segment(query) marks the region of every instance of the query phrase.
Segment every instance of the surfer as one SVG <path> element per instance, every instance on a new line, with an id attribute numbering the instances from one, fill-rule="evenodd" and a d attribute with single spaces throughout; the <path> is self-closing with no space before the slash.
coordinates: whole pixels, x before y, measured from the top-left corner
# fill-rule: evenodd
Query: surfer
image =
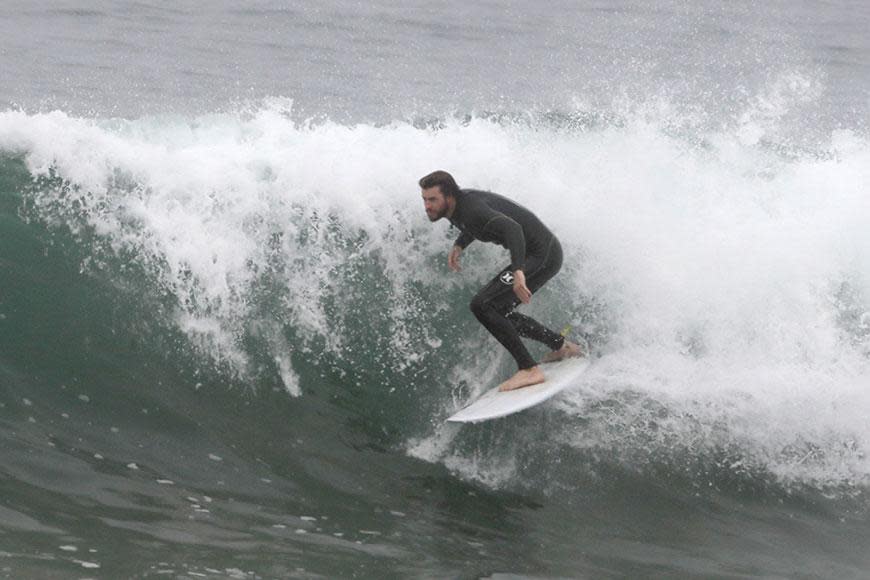
<path id="1" fill-rule="evenodd" d="M 460 258 L 463 250 L 475 239 L 500 245 L 509 250 L 512 261 L 473 297 L 470 304 L 471 311 L 484 326 L 512 355 L 518 366 L 518 372 L 499 386 L 502 392 L 545 382 L 545 376 L 522 342 L 520 336 L 544 343 L 552 350 L 541 361 L 551 362 L 584 354 L 580 347 L 531 318 L 514 310 L 520 303 L 529 304 L 532 295 L 560 270 L 562 262 L 562 250 L 558 239 L 533 213 L 516 203 L 496 193 L 459 188 L 452 176 L 444 171 L 435 171 L 419 180 L 427 216 L 433 223 L 445 217 L 461 232 L 448 255 L 448 267 L 455 272 L 461 271 Z"/>

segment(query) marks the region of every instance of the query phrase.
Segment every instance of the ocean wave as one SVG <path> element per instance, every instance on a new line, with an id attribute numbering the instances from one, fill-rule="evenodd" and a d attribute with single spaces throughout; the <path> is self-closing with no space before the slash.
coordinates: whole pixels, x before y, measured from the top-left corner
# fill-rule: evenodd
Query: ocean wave
<path id="1" fill-rule="evenodd" d="M 870 376 L 870 243 L 865 232 L 870 210 L 864 186 L 870 179 L 870 146 L 860 135 L 841 129 L 813 150 L 793 148 L 770 137 L 783 110 L 770 97 L 726 128 L 711 130 L 651 108 L 614 114 L 586 113 L 499 114 L 376 125 L 293 121 L 287 102 L 277 100 L 241 114 L 110 121 L 78 118 L 62 113 L 0 112 L 2 170 L 24 219 L 64 235 L 86 274 L 115 283 L 119 292 L 154 305 L 159 323 L 184 337 L 197 360 L 250 383 L 274 381 L 295 397 L 317 388 L 316 365 L 330 366 L 374 410 L 385 393 L 399 392 L 389 424 L 409 452 L 490 484 L 534 478 L 499 454 L 489 470 L 467 441 L 437 424 L 447 413 L 510 366 L 506 358 L 466 313 L 465 301 L 505 260 L 498 247 L 471 247 L 465 275 L 447 275 L 444 261 L 453 233 L 424 219 L 415 180 L 434 168 L 449 169 L 463 186 L 498 190 L 535 210 L 563 239 L 566 269 L 536 300 L 532 310 L 555 325 L 570 324 L 594 345 L 598 358 L 576 387 L 548 409 L 561 416 L 532 447 L 562 445 L 576 453 L 605 448 L 617 459 L 637 463 L 636 448 L 654 458 L 701 455 L 716 463 L 723 450 L 735 473 L 752 464 L 780 481 L 818 487 L 866 485 L 869 479 L 866 377 Z M 771 91 L 782 98 L 811 90 L 794 79 Z"/>

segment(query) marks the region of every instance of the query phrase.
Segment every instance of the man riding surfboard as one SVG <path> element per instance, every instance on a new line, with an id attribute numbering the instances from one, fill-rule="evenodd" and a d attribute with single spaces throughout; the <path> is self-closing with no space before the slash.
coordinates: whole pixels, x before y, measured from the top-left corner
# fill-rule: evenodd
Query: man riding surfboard
<path id="1" fill-rule="evenodd" d="M 584 355 L 580 347 L 531 318 L 514 310 L 520 303 L 529 304 L 532 295 L 560 270 L 562 262 L 562 250 L 559 241 L 534 214 L 522 206 L 500 195 L 490 192 L 459 188 L 452 176 L 444 171 L 436 171 L 420 179 L 419 183 L 427 215 L 432 223 L 445 217 L 461 231 L 448 256 L 448 268 L 459 272 L 461 252 L 475 239 L 500 245 L 509 250 L 512 262 L 503 269 L 472 298 L 470 307 L 475 316 L 494 337 L 505 347 L 517 362 L 518 372 L 499 386 L 502 392 L 545 382 L 545 376 L 522 342 L 521 336 L 546 344 L 552 351 L 544 356 L 543 363 Z"/>

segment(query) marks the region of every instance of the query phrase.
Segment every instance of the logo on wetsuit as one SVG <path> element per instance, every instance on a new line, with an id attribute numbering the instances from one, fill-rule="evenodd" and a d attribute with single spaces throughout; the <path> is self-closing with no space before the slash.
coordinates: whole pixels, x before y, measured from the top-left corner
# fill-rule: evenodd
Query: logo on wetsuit
<path id="1" fill-rule="evenodd" d="M 500 281 L 506 285 L 513 285 L 514 277 L 512 272 L 508 270 L 503 272 L 499 277 Z"/>

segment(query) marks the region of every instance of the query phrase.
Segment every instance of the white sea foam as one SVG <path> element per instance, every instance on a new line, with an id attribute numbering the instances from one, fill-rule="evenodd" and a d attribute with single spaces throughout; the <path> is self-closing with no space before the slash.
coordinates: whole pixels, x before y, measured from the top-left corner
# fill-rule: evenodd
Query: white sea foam
<path id="1" fill-rule="evenodd" d="M 570 413 L 588 413 L 585 403 L 632 390 L 708 422 L 725 420 L 735 440 L 787 479 L 868 480 L 870 385 L 870 197 L 870 143 L 854 133 L 840 130 L 818 152 L 782 151 L 767 139 L 792 94 L 817 90 L 785 78 L 757 106 L 717 133 L 687 134 L 647 111 L 605 126 L 569 130 L 540 123 L 508 124 L 482 119 L 449 123 L 434 131 L 399 122 L 386 126 L 292 123 L 281 101 L 251 113 L 201 118 L 100 122 L 49 114 L 0 113 L 0 150 L 22 154 L 35 177 L 55 173 L 76 187 L 72 191 L 38 190 L 30 195 L 42 219 L 91 228 L 115 251 L 129 250 L 178 301 L 175 323 L 202 352 L 248 373 L 242 338 L 252 331 L 266 342 L 289 394 L 303 393 L 288 350 L 304 354 L 304 346 L 288 344 L 279 329 L 290 324 L 300 340 L 320 336 L 334 353 L 345 348 L 342 328 L 334 328 L 334 309 L 389 309 L 389 343 L 399 361 L 437 354 L 441 338 L 410 318 L 456 306 L 440 303 L 422 305 L 406 292 L 409 282 L 443 290 L 468 279 L 483 280 L 494 268 L 450 278 L 440 270 L 448 243 L 444 224 L 429 225 L 422 211 L 415 180 L 435 167 L 451 170 L 462 185 L 499 191 L 531 207 L 558 233 L 566 249 L 566 269 L 558 280 L 570 307 L 591 299 L 602 308 L 608 336 L 580 388 L 557 403 Z M 359 282 L 348 266 L 364 259 L 377 261 L 386 287 L 353 294 Z M 449 437 L 436 433 L 434 441 L 416 440 L 414 450 L 429 459 L 453 457 Z M 253 311 L 264 276 L 274 297 L 269 317 Z M 466 257 L 473 266 L 502 257 L 496 249 L 470 248 Z M 784 459 L 783 450 L 802 442 L 809 446 L 806 458 Z M 565 439 L 576 447 L 601 443 L 579 435 Z M 331 304 L 323 296 L 344 297 Z M 835 458 L 838 444 L 848 450 Z"/>

